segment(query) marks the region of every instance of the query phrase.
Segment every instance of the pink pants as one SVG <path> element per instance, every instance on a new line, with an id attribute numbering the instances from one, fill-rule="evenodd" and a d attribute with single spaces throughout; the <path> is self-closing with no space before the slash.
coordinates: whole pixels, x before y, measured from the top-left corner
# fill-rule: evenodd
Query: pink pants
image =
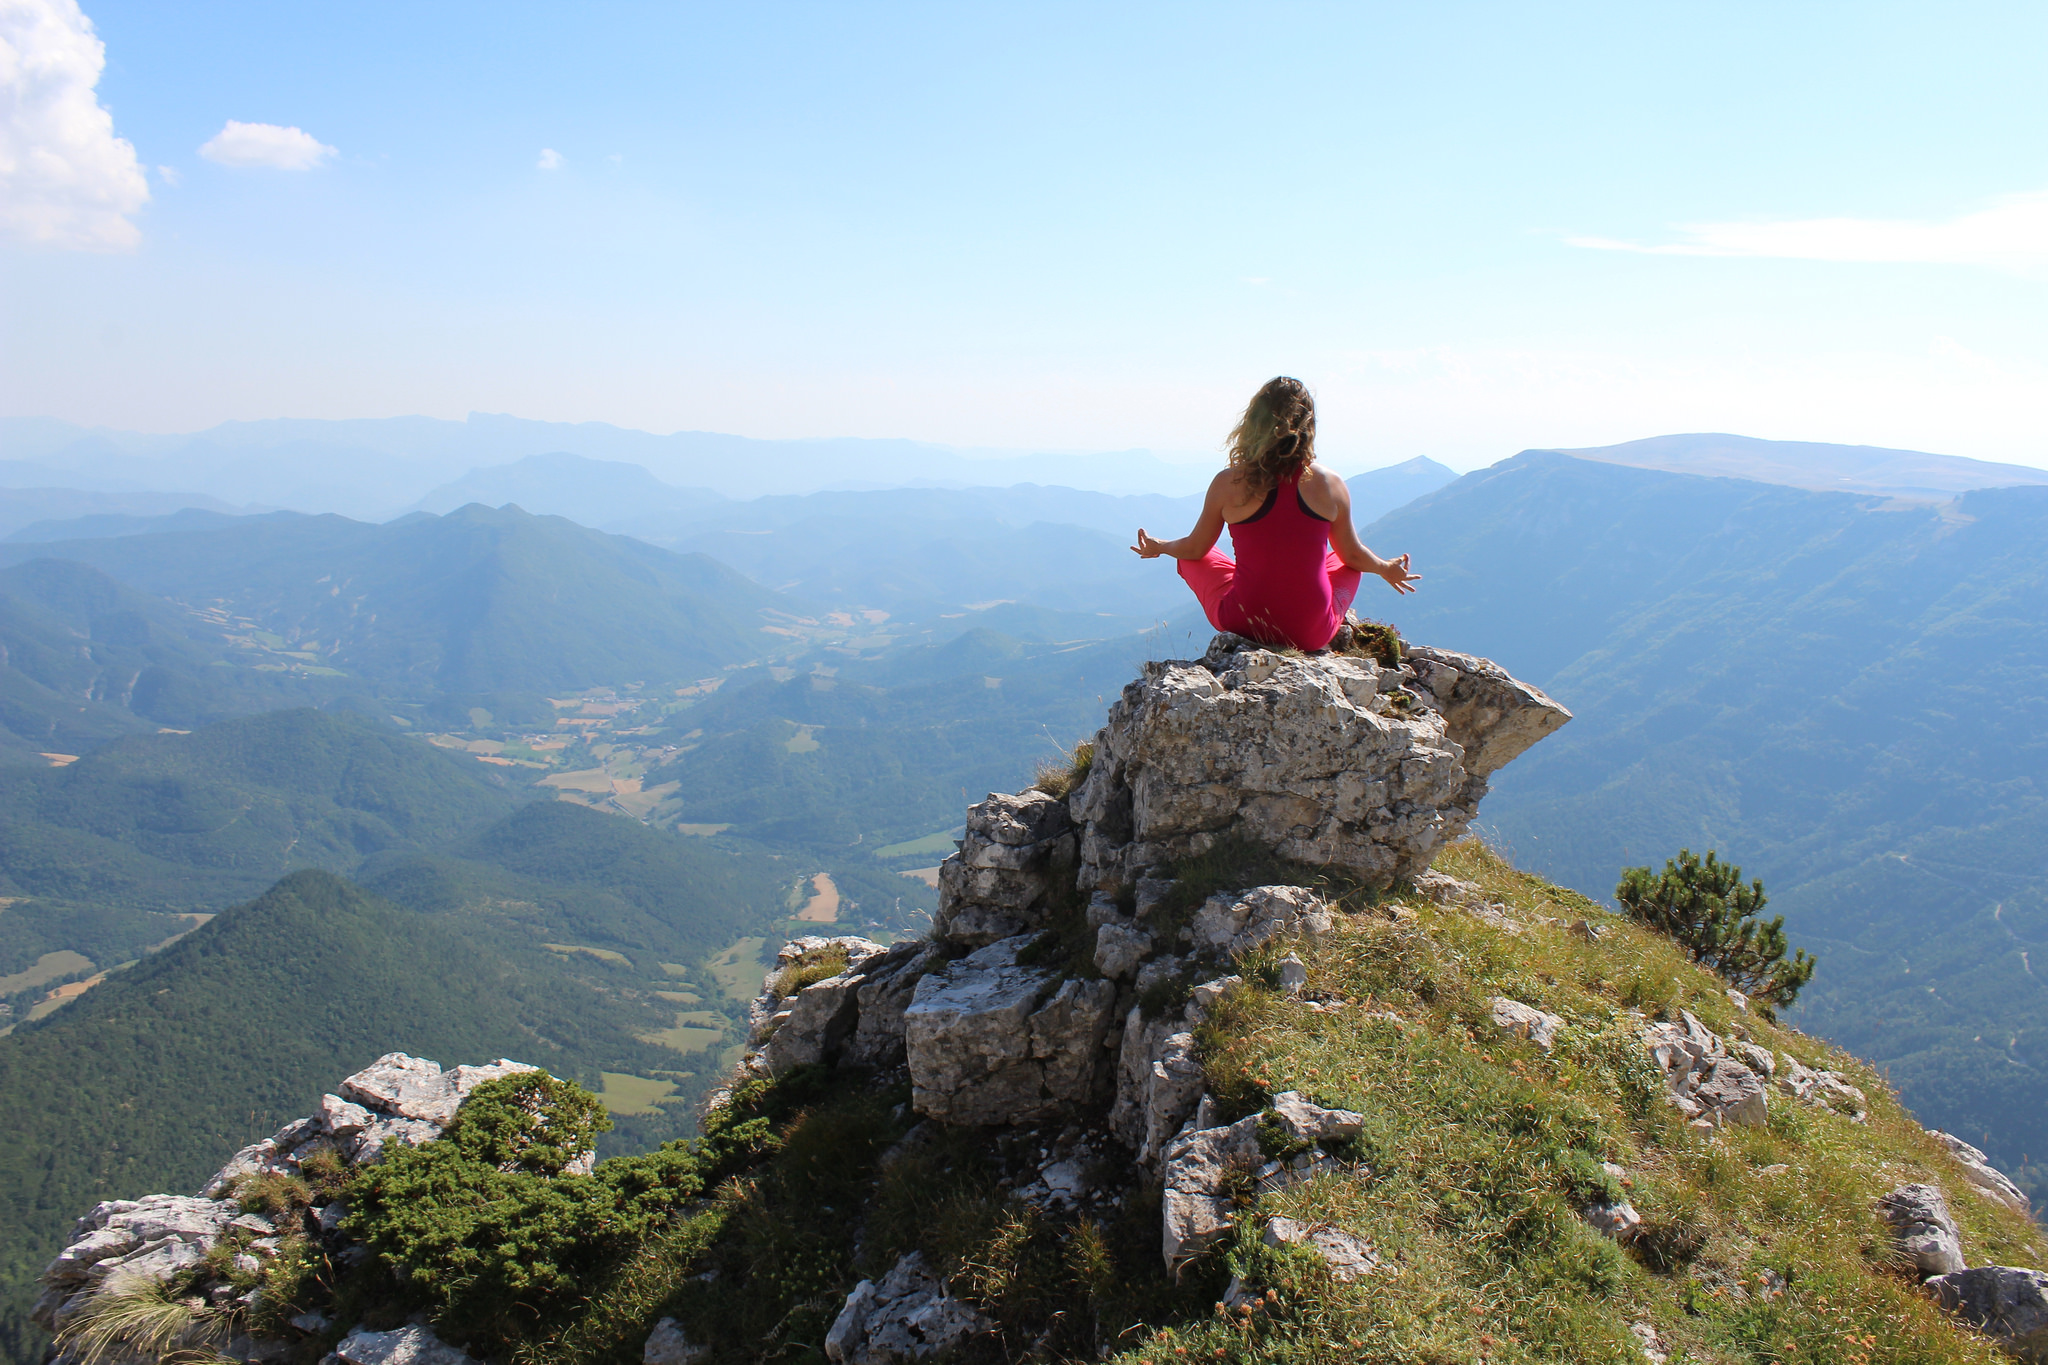
<path id="1" fill-rule="evenodd" d="M 1324 566 L 1325 581 L 1284 601 L 1249 602 L 1237 590 L 1237 564 L 1228 556 L 1213 548 L 1199 560 L 1178 560 L 1178 572 L 1196 594 L 1212 627 L 1246 636 L 1266 644 L 1312 651 L 1326 648 L 1356 596 L 1362 572 L 1345 566 L 1335 550 L 1328 551 Z M 1327 597 L 1315 590 L 1327 587 Z"/>

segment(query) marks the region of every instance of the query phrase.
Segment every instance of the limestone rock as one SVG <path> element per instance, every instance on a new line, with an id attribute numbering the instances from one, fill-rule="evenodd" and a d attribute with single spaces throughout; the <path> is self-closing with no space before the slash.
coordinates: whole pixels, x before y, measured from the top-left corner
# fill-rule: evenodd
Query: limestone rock
<path id="1" fill-rule="evenodd" d="M 1531 1041 L 1546 1052 L 1552 1051 L 1558 1031 L 1565 1025 L 1562 1018 L 1507 997 L 1495 997 L 1490 1004 L 1491 1019 L 1495 1026 L 1512 1035 Z"/>
<path id="2" fill-rule="evenodd" d="M 487 1066 L 461 1066 L 445 1073 L 438 1063 L 392 1052 L 341 1082 L 340 1091 L 345 1098 L 386 1115 L 445 1127 L 468 1095 L 486 1081 L 537 1070 L 534 1066 L 503 1059 Z"/>
<path id="3" fill-rule="evenodd" d="M 1151 1164 L 1195 1107 L 1206 1079 L 1194 1055 L 1194 1036 L 1169 1020 L 1145 1021 L 1140 1008 L 1133 1005 L 1126 1019 L 1119 1050 L 1117 1094 L 1108 1122 L 1112 1133 L 1135 1151 L 1140 1164 Z"/>
<path id="4" fill-rule="evenodd" d="M 1268 1220 L 1262 1239 L 1267 1246 L 1305 1245 L 1321 1256 L 1334 1279 L 1348 1283 L 1370 1273 L 1380 1265 L 1381 1259 L 1369 1242 L 1355 1234 L 1326 1224 L 1305 1224 L 1291 1218 L 1275 1217 Z"/>
<path id="5" fill-rule="evenodd" d="M 1257 1139 L 1257 1119 L 1254 1115 L 1230 1125 L 1182 1132 L 1168 1141 L 1163 1152 L 1164 1184 L 1162 1219 L 1162 1253 L 1169 1269 L 1176 1269 L 1184 1262 L 1215 1244 L 1228 1234 L 1234 1223 L 1234 1203 L 1226 1192 L 1235 1180 L 1251 1181 L 1264 1159 Z"/>
<path id="6" fill-rule="evenodd" d="M 1299 995 L 1306 988 L 1309 974 L 1306 965 L 1298 955 L 1290 952 L 1277 963 L 1279 983 L 1284 993 L 1290 997 Z"/>
<path id="7" fill-rule="evenodd" d="M 1586 1206 L 1582 1212 L 1588 1224 L 1601 1233 L 1617 1240 L 1626 1241 L 1640 1229 L 1643 1221 L 1640 1215 L 1627 1200 L 1618 1203 L 1596 1202 Z"/>
<path id="8" fill-rule="evenodd" d="M 1098 927 L 1094 960 L 1096 967 L 1104 976 L 1114 979 L 1129 979 L 1134 975 L 1138 965 L 1153 949 L 1154 941 L 1150 933 L 1132 924 L 1110 921 Z"/>
<path id="9" fill-rule="evenodd" d="M 1910 1184 L 1897 1188 L 1878 1200 L 1879 1210 L 1892 1227 L 1898 1245 L 1923 1278 L 1949 1274 L 1966 1268 L 1959 1232 L 1941 1190 L 1929 1184 Z"/>
<path id="10" fill-rule="evenodd" d="M 1311 1103 L 1298 1092 L 1290 1091 L 1275 1095 L 1270 1103 L 1269 1114 L 1275 1122 L 1297 1141 L 1315 1143 L 1346 1140 L 1358 1135 L 1364 1125 L 1364 1116 L 1354 1111 L 1327 1108 Z"/>
<path id="11" fill-rule="evenodd" d="M 1411 645 L 1405 649 L 1403 660 L 1445 720 L 1451 738 L 1464 748 L 1464 767 L 1475 776 L 1485 779 L 1572 718 L 1569 712 L 1535 688 L 1517 680 L 1489 660 L 1449 650 Z"/>
<path id="12" fill-rule="evenodd" d="M 1762 1124 L 1768 1120 L 1768 1101 L 1763 1078 L 1730 1054 L 1727 1043 L 1687 1011 L 1681 1011 L 1680 1023 L 1654 1023 L 1645 1027 L 1643 1038 L 1646 1051 L 1663 1072 L 1672 1102 L 1696 1125 L 1711 1128 L 1731 1123 Z"/>
<path id="13" fill-rule="evenodd" d="M 2035 1365 L 2048 1361 L 2048 1276 L 2037 1270 L 1992 1265 L 1967 1269 L 1929 1279 L 1923 1286 L 1942 1307 L 1987 1336 L 2017 1360 Z"/>
<path id="14" fill-rule="evenodd" d="M 1018 795 L 992 794 L 969 808 L 965 834 L 957 851 L 942 861 L 939 877 L 940 907 L 934 923 L 937 936 L 962 946 L 983 946 L 1042 926 L 1046 899 L 1055 883 L 1072 872 L 1077 843 L 1065 802 L 1034 789 Z"/>
<path id="15" fill-rule="evenodd" d="M 643 1348 L 643 1365 L 697 1365 L 709 1356 L 709 1346 L 692 1343 L 674 1317 L 664 1317 L 655 1324 Z"/>
<path id="16" fill-rule="evenodd" d="M 442 1341 L 427 1327 L 414 1324 L 383 1332 L 374 1332 L 356 1328 L 336 1345 L 334 1353 L 343 1365 L 475 1365 L 473 1359 L 461 1350 Z"/>
<path id="17" fill-rule="evenodd" d="M 1563 708 L 1481 660 L 1445 653 L 1417 658 L 1433 685 L 1407 691 L 1413 672 L 1346 655 L 1287 656 L 1220 634 L 1201 660 L 1150 663 L 1112 706 L 1087 777 L 1068 800 L 1079 834 L 1080 881 L 1085 888 L 1132 883 L 1179 858 L 1204 851 L 1220 836 L 1237 835 L 1299 861 L 1340 866 L 1381 887 L 1422 872 L 1438 848 L 1467 829 L 1492 771 L 1570 717 Z"/>
<path id="18" fill-rule="evenodd" d="M 836 1056 L 852 1033 L 857 1020 L 858 994 L 861 978 L 857 971 L 847 971 L 805 987 L 786 1000 L 787 1010 L 761 1050 L 761 1061 L 770 1075 L 780 1075 L 799 1066 L 821 1063 Z"/>
<path id="19" fill-rule="evenodd" d="M 1719 1057 L 1695 1076 L 1690 1097 L 1703 1107 L 1704 1116 L 1716 1126 L 1727 1124 L 1761 1125 L 1768 1121 L 1767 1098 L 1763 1080 L 1742 1064 L 1728 1057 Z"/>
<path id="20" fill-rule="evenodd" d="M 1960 1138 L 1938 1130 L 1930 1130 L 1932 1136 L 1941 1142 L 1961 1166 L 1965 1178 L 1978 1190 L 1994 1200 L 2022 1213 L 2030 1212 L 2030 1204 L 2023 1192 L 2006 1176 L 1990 1164 L 1984 1152 Z"/>
<path id="21" fill-rule="evenodd" d="M 1115 1002 L 1115 985 L 1106 981 L 1058 981 L 1049 970 L 1016 964 L 1016 955 L 1032 940 L 1020 936 L 984 947 L 919 979 L 903 1017 L 914 1107 L 920 1114 L 958 1124 L 1008 1123 L 1044 1115 L 1088 1097 L 1103 1059 L 1102 1044 Z"/>
<path id="22" fill-rule="evenodd" d="M 857 1025 L 841 1059 L 849 1064 L 878 1068 L 902 1064 L 905 1054 L 903 1017 L 920 976 L 937 955 L 937 947 L 922 941 L 905 941 L 891 946 L 883 955 L 863 962 L 857 996 Z"/>
<path id="23" fill-rule="evenodd" d="M 1788 1055 L 1780 1072 L 1772 1078 L 1778 1088 L 1801 1102 L 1842 1114 L 1859 1123 L 1865 1120 L 1868 1110 L 1867 1096 L 1837 1072 L 1807 1067 Z"/>
<path id="24" fill-rule="evenodd" d="M 370 1125 L 373 1119 L 371 1111 L 361 1105 L 350 1102 L 337 1095 L 329 1094 L 322 1097 L 318 1117 L 325 1132 L 338 1139 L 354 1138 Z"/>
<path id="25" fill-rule="evenodd" d="M 1239 955 L 1283 935 L 1321 936 L 1330 933 L 1333 923 L 1329 910 L 1315 892 L 1296 886 L 1262 886 L 1240 892 L 1212 895 L 1196 913 L 1190 930 L 1197 952 Z"/>
<path id="26" fill-rule="evenodd" d="M 923 1358 L 952 1349 L 991 1329 L 993 1324 L 976 1308 L 950 1295 L 946 1285 L 927 1268 L 920 1253 L 913 1252 L 901 1258 L 880 1282 L 862 1280 L 849 1295 L 824 1340 L 826 1358 L 840 1365 L 887 1365 L 891 1362 Z"/>

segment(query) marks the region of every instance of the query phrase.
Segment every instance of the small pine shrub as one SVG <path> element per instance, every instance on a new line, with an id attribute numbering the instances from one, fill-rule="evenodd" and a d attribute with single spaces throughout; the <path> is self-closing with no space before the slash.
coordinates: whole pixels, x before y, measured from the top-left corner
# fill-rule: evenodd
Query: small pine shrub
<path id="1" fill-rule="evenodd" d="M 608 1161 L 595 1176 L 563 1176 L 562 1169 L 611 1125 L 596 1097 L 572 1084 L 535 1071 L 486 1083 L 473 1092 L 439 1141 L 399 1148 L 378 1165 L 361 1169 L 350 1183 L 348 1228 L 367 1245 L 414 1300 L 431 1309 L 440 1328 L 454 1337 L 499 1342 L 516 1339 L 534 1323 L 579 1301 L 590 1276 L 665 1221 L 678 1204 L 703 1192 L 705 1154 L 695 1142 L 673 1142 L 646 1156 Z"/>
<path id="2" fill-rule="evenodd" d="M 1712 970 L 1767 1011 L 1788 1007 L 1816 969 L 1817 961 L 1801 949 L 1789 962 L 1783 915 L 1766 922 L 1758 917 L 1767 900 L 1760 879 L 1743 886 L 1740 867 L 1720 862 L 1711 849 L 1703 860 L 1686 848 L 1657 876 L 1647 866 L 1625 869 L 1615 895 L 1627 914 L 1637 921 L 1672 936 L 1693 960 Z"/>

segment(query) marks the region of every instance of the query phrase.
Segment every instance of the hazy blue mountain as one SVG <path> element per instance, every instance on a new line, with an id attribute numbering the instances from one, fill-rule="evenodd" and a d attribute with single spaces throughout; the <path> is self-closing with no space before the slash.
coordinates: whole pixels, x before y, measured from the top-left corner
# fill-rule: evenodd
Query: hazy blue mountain
<path id="1" fill-rule="evenodd" d="M 2048 470 L 1905 450 L 1809 442 L 1776 441 L 1726 434 L 1693 434 L 1656 437 L 1599 448 L 1568 450 L 1561 453 L 1601 462 L 1690 474 L 1738 478 L 1823 491 L 1865 492 L 1941 500 L 1974 489 L 2023 485 L 2048 485 Z"/>
<path id="2" fill-rule="evenodd" d="M 276 638 L 287 658 L 417 695 L 434 690 L 544 692 L 632 680 L 694 677 L 761 655 L 780 638 L 761 631 L 784 600 L 712 560 L 590 530 L 561 519 L 471 505 L 441 518 L 420 513 L 382 526 L 339 517 L 247 518 L 217 529 L 61 543 L 57 546 L 0 546 L 0 563 L 52 552 L 91 565 L 144 591 L 245 617 Z"/>
<path id="3" fill-rule="evenodd" d="M 636 464 L 671 485 L 712 488 L 727 496 L 918 484 L 959 487 L 1040 480 L 1122 493 L 1193 492 L 1207 479 L 1200 466 L 1134 451 L 1093 454 L 1041 454 L 1024 451 L 969 451 L 904 440 L 760 440 L 701 431 L 658 435 L 595 423 L 551 423 L 474 413 L 462 423 L 417 417 L 331 421 L 292 419 L 226 423 L 199 433 L 170 437 L 84 428 L 46 419 L 0 419 L 0 462 L 20 462 L 19 481 L 98 488 L 192 488 L 233 500 L 375 518 L 390 516 L 465 473 L 555 452 Z"/>
<path id="4" fill-rule="evenodd" d="M 1607 896 L 1621 867 L 1712 845 L 1765 881 L 1797 940 L 1820 950 L 1822 970 L 1800 1006 L 1804 1024 L 1885 1063 L 1923 1119 L 1966 1135 L 2019 1168 L 2048 1124 L 2048 994 L 2029 961 L 2048 941 L 2048 488 L 1981 489 L 1943 506 L 1645 470 L 1534 452 L 1468 476 L 1375 524 L 1373 539 L 1413 553 L 1427 580 L 1416 597 L 1377 603 L 1409 636 L 1489 655 L 1575 709 L 1577 721 L 1503 773 L 1485 811 L 1522 865 Z"/>
<path id="5" fill-rule="evenodd" d="M 1346 480 L 1352 499 L 1353 524 L 1361 528 L 1389 512 L 1450 483 L 1458 477 L 1454 470 L 1426 457 L 1418 456 L 1407 461 L 1352 476 Z"/>
<path id="6" fill-rule="evenodd" d="M 34 521 L 1 538 L 10 543 L 48 543 L 66 540 L 107 538 L 141 534 L 157 534 L 180 531 L 217 529 L 239 520 L 242 514 L 188 506 L 171 512 L 153 513 L 102 512 L 70 517 Z M 291 517 L 295 513 L 273 513 L 268 515 Z"/>
<path id="7" fill-rule="evenodd" d="M 0 536 L 12 535 L 37 524 L 59 525 L 93 517 L 158 518 L 190 508 L 229 514 L 241 509 L 204 494 L 177 492 L 111 492 L 52 486 L 15 486 L 4 469 L 0 469 Z M 86 531 L 73 534 L 104 534 L 119 533 Z M 65 538 L 53 535 L 42 538 Z"/>
<path id="8" fill-rule="evenodd" d="M 671 516 L 697 521 L 717 515 L 728 499 L 705 488 L 683 489 L 661 481 L 640 465 L 586 457 L 566 452 L 550 452 L 500 466 L 474 470 L 428 493 L 408 510 L 442 514 L 472 503 L 495 506 L 513 503 L 534 514 L 562 516 L 586 526 L 608 529 L 623 521 Z"/>

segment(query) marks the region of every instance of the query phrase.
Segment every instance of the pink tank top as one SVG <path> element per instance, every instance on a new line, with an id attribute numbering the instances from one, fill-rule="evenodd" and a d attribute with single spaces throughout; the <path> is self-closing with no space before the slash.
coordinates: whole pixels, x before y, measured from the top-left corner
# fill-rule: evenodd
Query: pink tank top
<path id="1" fill-rule="evenodd" d="M 1236 561 L 1234 582 L 1219 605 L 1217 626 L 1268 643 L 1310 650 L 1325 649 L 1342 620 L 1343 607 L 1335 602 L 1327 566 L 1329 551 L 1329 522 L 1311 511 L 1299 495 L 1300 469 L 1280 479 L 1258 512 L 1229 526 Z"/>

